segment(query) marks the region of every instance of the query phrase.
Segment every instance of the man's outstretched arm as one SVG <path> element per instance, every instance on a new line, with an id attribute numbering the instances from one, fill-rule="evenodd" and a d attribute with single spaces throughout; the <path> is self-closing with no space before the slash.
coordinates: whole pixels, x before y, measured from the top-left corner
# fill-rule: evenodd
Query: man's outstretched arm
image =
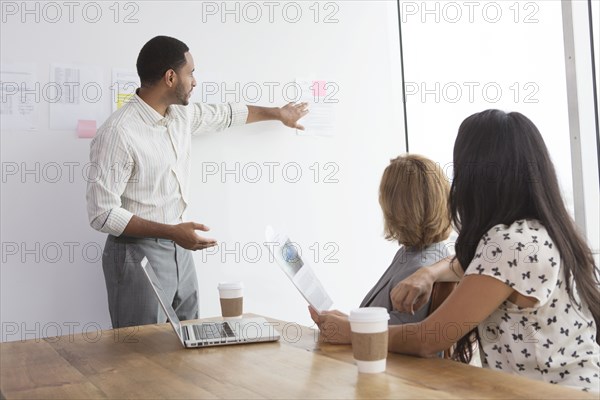
<path id="1" fill-rule="evenodd" d="M 283 107 L 264 107 L 247 105 L 248 115 L 246 123 L 251 123 L 272 120 L 277 120 L 282 122 L 285 126 L 302 130 L 305 130 L 302 125 L 298 124 L 298 120 L 308 113 L 308 103 L 289 103 Z"/>

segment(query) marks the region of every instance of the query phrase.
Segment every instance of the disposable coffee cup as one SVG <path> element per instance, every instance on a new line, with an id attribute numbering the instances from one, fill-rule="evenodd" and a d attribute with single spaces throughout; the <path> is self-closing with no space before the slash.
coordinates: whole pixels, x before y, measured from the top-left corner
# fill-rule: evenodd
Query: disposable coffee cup
<path id="1" fill-rule="evenodd" d="M 366 307 L 352 310 L 349 316 L 349 320 L 351 328 L 351 339 L 354 359 L 360 373 L 379 373 L 386 371 L 386 363 L 388 348 L 388 321 L 390 317 L 386 309 L 382 307 Z"/>
<path id="2" fill-rule="evenodd" d="M 218 288 L 219 292 L 222 315 L 225 318 L 241 318 L 243 313 L 243 282 L 223 282 L 218 284 Z"/>

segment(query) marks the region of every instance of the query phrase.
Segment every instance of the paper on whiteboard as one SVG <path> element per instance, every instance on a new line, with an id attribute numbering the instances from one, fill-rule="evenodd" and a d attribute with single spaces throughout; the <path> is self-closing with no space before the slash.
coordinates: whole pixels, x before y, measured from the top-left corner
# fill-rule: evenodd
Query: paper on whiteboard
<path id="1" fill-rule="evenodd" d="M 311 267 L 303 262 L 299 254 L 295 245 L 291 242 L 287 236 L 276 233 L 272 227 L 267 226 L 265 234 L 267 241 L 265 244 L 269 250 L 271 255 L 284 272 L 289 278 L 309 304 L 319 312 L 329 309 L 333 303 L 331 299 L 318 279 Z"/>
<path id="2" fill-rule="evenodd" d="M 136 89 L 140 87 L 140 80 L 136 72 L 132 70 L 113 68 L 112 73 L 112 84 L 111 88 L 112 94 L 112 112 L 116 111 L 134 96 Z"/>
<path id="3" fill-rule="evenodd" d="M 305 130 L 297 130 L 296 134 L 306 136 L 334 136 L 335 126 L 335 110 L 334 106 L 338 102 L 337 97 L 337 85 L 333 82 L 329 82 L 322 80 L 296 79 L 296 84 L 299 91 L 299 101 L 308 103 L 308 114 L 300 119 L 299 123 L 304 126 Z"/>
<path id="4" fill-rule="evenodd" d="M 95 66 L 87 66 L 75 64 L 67 64 L 53 63 L 50 67 L 50 81 L 44 93 L 49 103 L 49 127 L 53 130 L 71 130 L 76 131 L 79 120 L 95 120 L 100 126 L 108 116 L 108 109 L 104 108 L 102 87 L 104 83 L 102 68 Z"/>
<path id="5" fill-rule="evenodd" d="M 36 90 L 35 64 L 9 64 L 3 63 L 0 67 L 0 95 L 2 99 L 0 103 L 0 118 L 1 128 L 3 132 L 11 130 L 20 130 L 35 131 L 37 128 L 34 120 L 36 115 L 38 99 L 36 99 L 36 91 L 39 91 L 39 82 Z"/>

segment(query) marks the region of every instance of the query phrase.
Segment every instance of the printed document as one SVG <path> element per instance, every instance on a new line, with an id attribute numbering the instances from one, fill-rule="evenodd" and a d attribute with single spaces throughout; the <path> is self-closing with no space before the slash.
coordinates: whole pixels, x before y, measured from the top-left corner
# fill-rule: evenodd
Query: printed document
<path id="1" fill-rule="evenodd" d="M 302 260 L 298 252 L 295 244 L 285 235 L 276 233 L 272 227 L 267 226 L 265 234 L 267 242 L 264 244 L 269 250 L 271 255 L 284 272 L 311 306 L 319 312 L 327 310 L 332 306 L 333 302 L 318 279 L 311 267 Z"/>

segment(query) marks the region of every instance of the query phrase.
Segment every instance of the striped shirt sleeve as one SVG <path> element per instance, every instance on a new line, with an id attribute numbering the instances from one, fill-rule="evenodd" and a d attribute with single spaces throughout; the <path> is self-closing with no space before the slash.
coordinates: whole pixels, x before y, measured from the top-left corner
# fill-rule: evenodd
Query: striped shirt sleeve
<path id="1" fill-rule="evenodd" d="M 96 230 L 118 236 L 122 234 L 133 215 L 130 211 L 122 208 L 121 197 L 132 173 L 133 161 L 122 134 L 115 126 L 109 126 L 101 129 L 92 141 L 90 148 L 90 161 L 94 174 L 88 177 L 86 198 L 90 225 Z"/>
<path id="2" fill-rule="evenodd" d="M 210 132 L 221 131 L 227 128 L 245 124 L 248 116 L 248 109 L 246 105 L 237 103 L 215 104 L 194 103 L 190 104 L 191 120 L 191 133 L 192 135 Z"/>

